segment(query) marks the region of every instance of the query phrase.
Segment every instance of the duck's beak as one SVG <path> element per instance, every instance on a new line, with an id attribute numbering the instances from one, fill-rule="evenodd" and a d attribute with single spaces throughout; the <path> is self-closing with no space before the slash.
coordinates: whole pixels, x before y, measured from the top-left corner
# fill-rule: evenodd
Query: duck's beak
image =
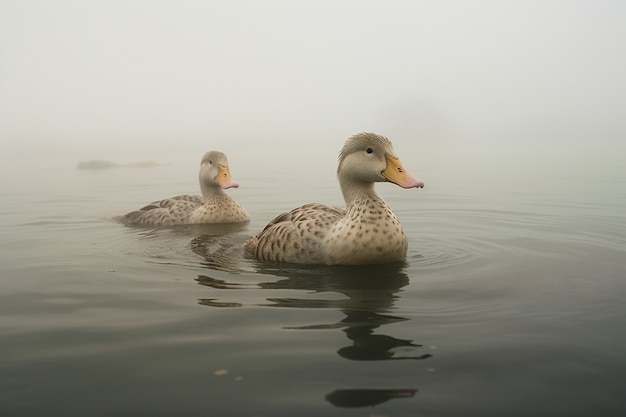
<path id="1" fill-rule="evenodd" d="M 386 180 L 396 184 L 404 188 L 416 188 L 414 187 L 423 188 L 425 183 L 420 179 L 412 176 L 406 172 L 398 158 L 395 158 L 387 154 L 386 156 L 387 164 L 386 169 L 380 173 L 385 177 Z"/>
<path id="2" fill-rule="evenodd" d="M 223 189 L 234 188 L 239 187 L 239 184 L 235 182 L 232 178 L 228 166 L 218 165 L 218 175 L 214 179 L 216 183 L 220 185 Z"/>

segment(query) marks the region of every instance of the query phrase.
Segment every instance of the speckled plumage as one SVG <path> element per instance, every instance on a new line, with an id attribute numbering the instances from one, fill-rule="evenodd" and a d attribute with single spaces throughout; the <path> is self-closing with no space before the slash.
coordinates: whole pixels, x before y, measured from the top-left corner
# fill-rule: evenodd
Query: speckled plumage
<path id="1" fill-rule="evenodd" d="M 401 166 L 391 143 L 387 138 L 371 133 L 362 133 L 349 138 L 339 154 L 338 177 L 346 205 L 346 210 L 315 203 L 307 204 L 277 216 L 259 233 L 248 240 L 245 246 L 247 252 L 264 261 L 309 264 L 336 264 L 351 265 L 384 263 L 405 260 L 407 251 L 407 239 L 400 223 L 389 207 L 374 190 L 374 182 L 390 181 L 405 188 L 423 187 L 423 182 L 407 174 Z"/>
<path id="2" fill-rule="evenodd" d="M 199 173 L 200 186 L 203 196 L 182 195 L 154 202 L 140 209 L 114 218 L 126 224 L 150 226 L 171 226 L 189 224 L 229 223 L 235 223 L 248 222 L 250 218 L 246 210 L 222 190 L 227 188 L 238 187 L 237 183 L 233 181 L 230 175 L 227 158 L 222 152 L 210 151 L 203 156 Z"/>

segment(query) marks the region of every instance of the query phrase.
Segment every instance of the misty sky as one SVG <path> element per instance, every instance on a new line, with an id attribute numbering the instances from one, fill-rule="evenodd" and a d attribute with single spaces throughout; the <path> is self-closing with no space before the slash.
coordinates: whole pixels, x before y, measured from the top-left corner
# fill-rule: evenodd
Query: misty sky
<path id="1" fill-rule="evenodd" d="M 125 1 L 59 0 L 0 0 L 0 148 L 4 153 L 36 146 L 43 151 L 68 151 L 82 159 L 96 158 L 103 150 L 165 152 L 184 146 L 202 153 L 209 143 L 247 144 L 283 144 L 284 148 L 324 145 L 334 157 L 344 137 L 369 129 L 388 136 L 396 143 L 414 143 L 458 149 L 476 146 L 527 146 L 548 143 L 619 147 L 626 135 L 626 1 L 558 1 L 239 1 L 138 0 Z"/>

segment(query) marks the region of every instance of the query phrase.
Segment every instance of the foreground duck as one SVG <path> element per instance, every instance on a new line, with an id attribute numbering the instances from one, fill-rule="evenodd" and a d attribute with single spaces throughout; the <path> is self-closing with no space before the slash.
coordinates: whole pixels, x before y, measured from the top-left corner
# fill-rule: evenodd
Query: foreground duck
<path id="1" fill-rule="evenodd" d="M 200 185 L 202 196 L 182 195 L 154 202 L 136 211 L 114 218 L 126 224 L 133 225 L 158 226 L 170 226 L 188 224 L 233 223 L 248 222 L 250 218 L 246 210 L 222 190 L 230 188 L 235 188 L 239 186 L 232 178 L 228 166 L 228 161 L 225 154 L 216 151 L 206 152 L 202 159 L 199 174 Z"/>
<path id="2" fill-rule="evenodd" d="M 340 152 L 337 175 L 346 206 L 345 210 L 315 203 L 307 204 L 280 215 L 274 219 L 259 233 L 246 242 L 245 247 L 247 252 L 264 261 L 310 264 L 351 265 L 385 263 L 405 260 L 408 246 L 407 239 L 400 223 L 389 207 L 375 191 L 374 182 L 391 182 L 404 188 L 424 187 L 423 181 L 408 174 L 402 166 L 391 142 L 385 137 L 372 133 L 361 133 L 348 138 Z"/>

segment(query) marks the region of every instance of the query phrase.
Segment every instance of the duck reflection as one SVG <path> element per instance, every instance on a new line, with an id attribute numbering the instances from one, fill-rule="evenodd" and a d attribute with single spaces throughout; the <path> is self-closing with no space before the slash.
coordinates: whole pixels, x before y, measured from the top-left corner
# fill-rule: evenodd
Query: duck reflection
<path id="1" fill-rule="evenodd" d="M 336 390 L 326 396 L 326 399 L 332 404 L 338 407 L 350 408 L 363 407 L 369 407 L 397 398 L 409 398 L 414 396 L 417 390 L 413 389 L 344 389 L 340 390 Z"/>
<path id="2" fill-rule="evenodd" d="M 326 300 L 283 298 L 269 298 L 273 306 L 310 308 L 333 307 L 345 314 L 345 318 L 336 323 L 289 327 L 293 329 L 307 329 L 340 328 L 353 343 L 337 350 L 339 355 L 347 359 L 362 360 L 427 359 L 431 354 L 411 355 L 410 352 L 423 346 L 412 341 L 374 333 L 374 330 L 386 325 L 407 320 L 408 319 L 383 313 L 391 310 L 401 288 L 408 284 L 408 278 L 401 265 L 362 268 L 348 267 L 338 269 L 334 268 L 326 271 L 327 275 L 313 279 L 308 279 L 295 275 L 286 280 L 259 284 L 261 288 L 284 289 L 301 289 L 322 292 L 334 291 L 343 294 L 345 298 L 338 300 Z"/>
<path id="3" fill-rule="evenodd" d="M 194 237 L 191 241 L 191 248 L 194 253 L 204 259 L 204 266 L 211 269 L 229 272 L 240 272 L 242 267 L 243 244 L 249 236 L 238 233 L 247 229 L 247 223 L 240 224 L 234 223 L 232 224 L 206 224 L 190 225 L 189 230 L 193 233 Z"/>
<path id="4" fill-rule="evenodd" d="M 372 360 L 393 360 L 416 359 L 425 359 L 431 356 L 430 354 L 413 355 L 409 354 L 415 349 L 423 346 L 419 344 L 415 344 L 410 340 L 400 339 L 386 335 L 374 334 L 374 329 L 384 325 L 400 321 L 407 320 L 402 318 L 374 313 L 366 311 L 344 311 L 347 317 L 340 322 L 347 324 L 343 330 L 352 342 L 352 345 L 340 348 L 337 353 L 346 359 L 367 361 Z"/>
<path id="5" fill-rule="evenodd" d="M 155 238 L 163 236 L 177 236 L 186 237 L 190 236 L 194 238 L 192 241 L 192 247 L 195 245 L 200 246 L 204 243 L 209 242 L 215 237 L 224 236 L 247 230 L 249 223 L 226 223 L 224 224 L 197 224 L 183 225 L 164 227 L 151 227 L 143 225 L 127 225 L 127 230 L 135 232 L 140 236 L 146 238 Z M 207 252 L 201 251 L 204 255 Z"/>
<path id="6" fill-rule="evenodd" d="M 286 328 L 303 330 L 336 328 L 344 332 L 350 343 L 337 349 L 337 354 L 343 358 L 356 361 L 423 360 L 433 356 L 419 350 L 423 347 L 409 339 L 400 338 L 380 333 L 386 325 L 409 320 L 391 313 L 401 291 L 410 282 L 403 263 L 362 267 L 300 266 L 280 266 L 263 264 L 255 265 L 255 273 L 234 275 L 233 281 L 204 275 L 197 276 L 198 284 L 216 289 L 226 289 L 301 290 L 306 291 L 306 298 L 266 298 L 269 307 L 310 308 L 330 308 L 342 312 L 345 316 L 342 320 L 332 323 L 321 323 Z M 325 400 L 338 407 L 359 407 L 372 406 L 394 399 L 413 397 L 418 389 L 338 389 L 328 394 Z M 235 307 L 243 304 L 230 302 L 222 302 L 215 298 L 199 300 L 201 304 L 214 307 Z M 272 276 L 276 280 L 259 282 L 259 276 Z M 328 293 L 338 293 L 342 296 L 328 298 Z"/>

